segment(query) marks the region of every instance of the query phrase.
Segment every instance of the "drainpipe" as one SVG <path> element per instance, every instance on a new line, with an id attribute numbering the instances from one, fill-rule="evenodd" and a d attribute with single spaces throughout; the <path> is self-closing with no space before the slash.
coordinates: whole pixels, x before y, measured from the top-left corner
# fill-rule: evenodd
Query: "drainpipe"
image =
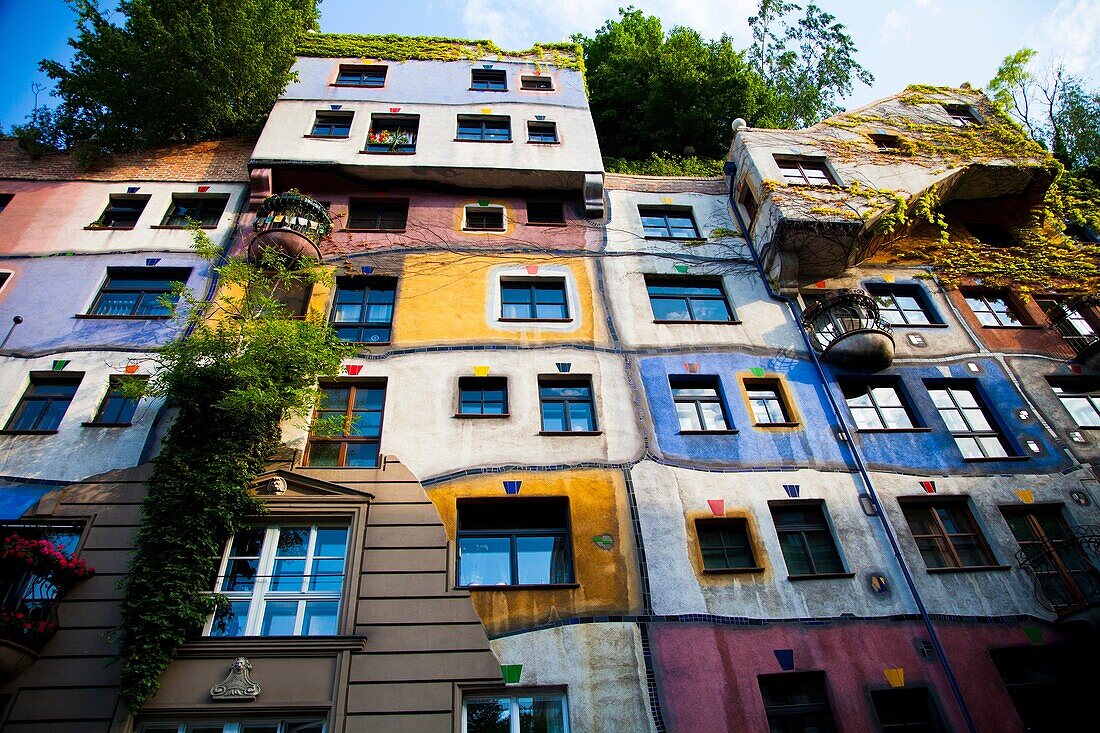
<path id="1" fill-rule="evenodd" d="M 898 541 L 882 507 L 870 475 L 857 445 L 829 386 L 830 380 L 805 330 L 802 326 L 799 307 L 793 300 L 773 290 L 752 241 L 750 232 L 737 207 L 734 194 L 734 180 L 736 176 L 736 166 L 731 162 L 729 166 L 729 205 L 751 254 L 754 263 L 770 297 L 788 307 L 821 382 L 830 407 L 854 459 L 857 469 L 876 509 L 876 515 L 888 540 L 893 556 L 899 567 L 948 682 L 966 725 L 968 733 L 978 733 L 977 728 L 933 623 L 916 586 L 913 575 L 900 548 Z M 733 123 L 734 135 L 745 126 L 744 120 L 737 120 Z"/>

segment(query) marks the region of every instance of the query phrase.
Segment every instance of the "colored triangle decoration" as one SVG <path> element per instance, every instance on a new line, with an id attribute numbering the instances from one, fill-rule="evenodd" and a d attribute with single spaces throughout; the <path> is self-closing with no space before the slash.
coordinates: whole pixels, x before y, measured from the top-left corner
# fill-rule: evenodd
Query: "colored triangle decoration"
<path id="1" fill-rule="evenodd" d="M 71 360 L 52 360 L 52 371 L 62 371 L 69 365 Z"/>
<path id="2" fill-rule="evenodd" d="M 518 480 L 508 480 L 502 482 L 506 494 L 511 495 L 516 495 L 520 493 L 522 481 Z"/>
<path id="3" fill-rule="evenodd" d="M 725 515 L 724 500 L 722 499 L 711 499 L 706 501 L 713 515 L 721 517 Z"/>
<path id="4" fill-rule="evenodd" d="M 485 377 L 489 374 L 490 368 L 489 366 L 473 366 L 472 368 L 474 376 L 481 377 Z"/>
<path id="5" fill-rule="evenodd" d="M 791 498 L 798 498 L 800 494 L 800 485 L 794 484 L 784 484 L 783 488 L 790 499 Z"/>
<path id="6" fill-rule="evenodd" d="M 491 204 L 489 200 L 479 200 L 477 204 L 481 207 L 487 207 Z"/>
<path id="7" fill-rule="evenodd" d="M 539 265 L 527 265 L 525 268 L 526 272 L 531 275 L 536 275 L 539 271 Z"/>
<path id="8" fill-rule="evenodd" d="M 388 109 L 390 113 L 399 113 L 401 109 L 400 107 L 392 107 Z"/>
<path id="9" fill-rule="evenodd" d="M 773 652 L 780 667 L 784 671 L 793 671 L 795 667 L 794 660 L 793 649 L 775 649 Z"/>
<path id="10" fill-rule="evenodd" d="M 127 193 L 130 194 L 136 194 L 140 189 L 141 188 L 136 186 L 132 186 L 127 188 Z"/>
<path id="11" fill-rule="evenodd" d="M 666 205 L 669 205 L 673 203 L 673 199 L 667 196 L 662 198 L 662 203 Z"/>
<path id="12" fill-rule="evenodd" d="M 336 104 L 331 104 L 330 107 L 331 110 L 340 110 L 342 107 L 342 105 Z"/>
<path id="13" fill-rule="evenodd" d="M 539 121 L 543 121 L 547 118 L 546 117 L 545 115 L 535 115 L 535 119 Z"/>
<path id="14" fill-rule="evenodd" d="M 765 373 L 764 368 L 755 367 L 750 369 L 750 371 L 754 377 L 763 377 Z"/>
<path id="15" fill-rule="evenodd" d="M 145 262 L 147 266 L 151 267 L 157 265 L 161 260 L 161 258 L 146 258 Z"/>
<path id="16" fill-rule="evenodd" d="M 565 362 L 559 362 L 555 364 L 559 373 L 569 373 L 571 369 L 571 363 Z"/>
<path id="17" fill-rule="evenodd" d="M 135 374 L 139 368 L 139 364 L 134 363 L 132 364 L 127 364 L 124 368 L 125 373 L 129 375 Z"/>
<path id="18" fill-rule="evenodd" d="M 500 665 L 500 670 L 506 684 L 518 684 L 521 678 L 523 665 L 516 664 L 514 665 Z"/>
<path id="19" fill-rule="evenodd" d="M 1027 489 L 1021 489 L 1016 491 L 1017 495 L 1023 503 L 1029 504 L 1034 502 L 1034 491 Z"/>
<path id="20" fill-rule="evenodd" d="M 674 269 L 681 274 L 685 274 L 688 272 L 689 266 L 684 264 L 678 264 L 674 266 Z"/>
<path id="21" fill-rule="evenodd" d="M 491 114 L 492 110 L 488 107 L 484 107 L 486 108 L 481 108 L 480 112 L 483 114 Z"/>
<path id="22" fill-rule="evenodd" d="M 826 286 L 826 282 L 825 280 L 821 280 L 814 283 L 815 287 L 820 288 L 825 288 Z"/>
<path id="23" fill-rule="evenodd" d="M 361 266 L 361 271 L 363 275 L 368 275 L 372 274 L 374 270 L 374 266 Z"/>
<path id="24" fill-rule="evenodd" d="M 882 276 L 884 281 L 888 283 L 892 283 L 896 281 L 894 276 L 889 274 L 886 274 Z"/>
<path id="25" fill-rule="evenodd" d="M 1036 626 L 1025 626 L 1023 629 L 1030 643 L 1036 644 L 1040 644 L 1044 641 L 1041 628 Z"/>
<path id="26" fill-rule="evenodd" d="M 204 185 L 206 186 L 198 186 L 197 190 L 201 193 L 205 193 L 205 192 L 209 191 L 210 187 L 209 185 Z"/>
<path id="27" fill-rule="evenodd" d="M 611 535 L 605 534 L 593 536 L 593 543 L 602 550 L 611 550 L 613 546 L 613 539 Z"/>
<path id="28" fill-rule="evenodd" d="M 904 687 L 904 668 L 899 667 L 897 668 L 888 668 L 883 670 L 884 676 L 891 687 L 896 688 Z"/>
<path id="29" fill-rule="evenodd" d="M 684 367 L 687 372 L 691 374 L 697 374 L 699 370 L 699 366 L 698 363 L 684 363 Z"/>
<path id="30" fill-rule="evenodd" d="M 935 482 L 930 480 L 923 480 L 919 482 L 921 487 L 925 490 L 926 493 L 932 494 L 936 492 Z"/>
<path id="31" fill-rule="evenodd" d="M 346 364 L 343 368 L 346 373 L 351 376 L 357 376 L 361 371 L 364 365 L 358 364 Z"/>

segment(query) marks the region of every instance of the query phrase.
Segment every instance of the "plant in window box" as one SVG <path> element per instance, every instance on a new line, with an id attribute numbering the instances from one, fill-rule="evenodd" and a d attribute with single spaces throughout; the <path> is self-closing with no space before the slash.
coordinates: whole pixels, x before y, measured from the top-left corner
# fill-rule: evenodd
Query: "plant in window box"
<path id="1" fill-rule="evenodd" d="M 26 539 L 16 534 L 12 534 L 5 538 L 0 546 L 0 567 L 5 578 L 10 574 L 29 573 L 45 579 L 60 589 L 66 589 L 74 583 L 91 576 L 94 572 L 83 560 L 67 557 L 55 544 L 43 539 Z"/>
<path id="2" fill-rule="evenodd" d="M 411 134 L 405 131 L 398 130 L 392 131 L 383 129 L 376 132 L 372 130 L 368 135 L 368 146 L 387 146 L 390 152 L 398 152 L 400 148 L 412 145 L 413 142 Z"/>

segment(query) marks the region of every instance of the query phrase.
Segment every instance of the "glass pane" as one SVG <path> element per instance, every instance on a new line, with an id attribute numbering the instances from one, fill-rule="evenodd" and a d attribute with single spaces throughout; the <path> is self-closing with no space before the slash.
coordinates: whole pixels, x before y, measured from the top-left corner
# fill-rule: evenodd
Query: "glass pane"
<path id="1" fill-rule="evenodd" d="M 327 528 L 323 527 L 316 530 L 316 534 L 314 554 L 315 557 L 328 557 L 343 558 L 346 550 L 348 528 Z"/>
<path id="2" fill-rule="evenodd" d="M 391 323 L 393 314 L 393 305 L 387 304 L 375 304 L 373 303 L 368 306 L 366 316 L 364 323 Z"/>
<path id="3" fill-rule="evenodd" d="M 879 406 L 887 407 L 902 406 L 901 398 L 895 389 L 891 387 L 874 387 L 872 390 L 875 400 Z"/>
<path id="4" fill-rule="evenodd" d="M 686 300 L 679 299 L 659 298 L 651 298 L 651 302 L 654 318 L 657 320 L 670 320 L 677 321 L 690 320 Z"/>
<path id="5" fill-rule="evenodd" d="M 327 387 L 322 389 L 322 398 L 320 403 L 323 408 L 333 410 L 344 411 L 347 407 L 349 391 L 347 388 L 337 388 Z"/>
<path id="6" fill-rule="evenodd" d="M 953 407 L 953 404 L 947 391 L 942 389 L 931 389 L 928 391 L 930 397 L 937 408 L 946 407 Z"/>
<path id="7" fill-rule="evenodd" d="M 56 430 L 59 426 L 62 419 L 69 405 L 69 400 L 65 399 L 52 399 L 47 402 L 44 410 L 39 418 L 37 429 L 42 430 Z"/>
<path id="8" fill-rule="evenodd" d="M 344 559 L 323 559 L 314 562 L 308 589 L 314 591 L 339 592 L 342 586 L 344 563 Z"/>
<path id="9" fill-rule="evenodd" d="M 290 560 L 280 559 L 275 562 L 272 575 L 271 586 L 271 591 L 302 591 L 305 565 L 305 560 Z"/>
<path id="10" fill-rule="evenodd" d="M 95 306 L 93 313 L 99 315 L 130 315 L 138 299 L 138 293 L 124 293 L 117 292 L 113 293 L 103 293 L 100 297 Z"/>
<path id="11" fill-rule="evenodd" d="M 871 406 L 866 408 L 857 408 L 852 410 L 853 417 L 856 423 L 858 429 L 880 429 L 886 426 L 881 420 L 877 411 Z"/>
<path id="12" fill-rule="evenodd" d="M 162 302 L 166 296 L 162 293 L 143 293 L 135 311 L 135 315 L 169 315 L 170 309 Z"/>
<path id="13" fill-rule="evenodd" d="M 336 630 L 339 601 L 308 601 L 305 608 L 303 624 L 302 635 L 307 636 L 336 635 Z"/>
<path id="14" fill-rule="evenodd" d="M 882 410 L 882 416 L 886 426 L 892 429 L 903 429 L 913 427 L 910 417 L 904 408 L 899 407 L 895 408 L 887 408 Z"/>
<path id="15" fill-rule="evenodd" d="M 731 320 L 731 314 L 728 304 L 723 300 L 709 299 L 705 300 L 693 299 L 691 302 L 695 320 L 708 321 L 727 321 Z"/>
<path id="16" fill-rule="evenodd" d="M 358 412 L 353 414 L 346 434 L 350 436 L 357 436 L 376 437 L 380 435 L 381 421 L 382 416 L 380 412 Z"/>
<path id="17" fill-rule="evenodd" d="M 510 552 L 510 539 L 495 537 L 460 537 L 458 542 L 459 564 L 459 585 L 511 585 Z"/>
<path id="18" fill-rule="evenodd" d="M 950 563 L 946 554 L 941 546 L 941 537 L 923 537 L 921 538 L 916 538 L 916 543 L 924 561 L 927 567 L 932 568 L 948 567 Z"/>
<path id="19" fill-rule="evenodd" d="M 982 458 L 984 455 L 979 447 L 977 442 L 974 438 L 964 437 L 956 437 L 955 441 L 960 450 L 965 458 Z"/>
<path id="20" fill-rule="evenodd" d="M 266 605 L 260 635 L 267 636 L 286 636 L 293 635 L 298 605 L 298 601 L 269 601 Z"/>
<path id="21" fill-rule="evenodd" d="M 335 310 L 333 317 L 333 321 L 337 323 L 355 323 L 360 322 L 360 317 L 362 310 L 362 305 L 355 303 L 351 304 L 337 304 Z"/>
<path id="22" fill-rule="evenodd" d="M 511 733 L 511 707 L 510 698 L 498 698 L 496 699 L 488 699 L 470 700 L 466 702 L 465 711 L 466 733 Z"/>
<path id="23" fill-rule="evenodd" d="M 826 533 L 815 532 L 805 534 L 809 545 L 815 568 L 816 573 L 829 573 L 842 572 L 843 570 L 831 536 Z"/>
<path id="24" fill-rule="evenodd" d="M 952 543 L 960 559 L 961 566 L 982 566 L 987 564 L 987 562 L 979 542 L 975 536 L 951 537 Z"/>
<path id="25" fill-rule="evenodd" d="M 978 431 L 987 431 L 992 429 L 984 413 L 981 409 L 967 409 L 962 412 L 971 430 Z"/>
<path id="26" fill-rule="evenodd" d="M 517 699 L 519 716 L 520 729 L 521 733 L 565 733 L 564 711 L 561 700 L 556 698 L 529 698 L 521 697 Z"/>
<path id="27" fill-rule="evenodd" d="M 684 431 L 693 430 L 700 430 L 704 429 L 699 420 L 698 413 L 694 402 L 686 403 L 676 402 L 675 407 L 680 429 Z"/>
<path id="28" fill-rule="evenodd" d="M 516 539 L 517 548 L 518 582 L 522 584 L 545 584 L 569 582 L 568 573 L 568 552 L 566 543 L 567 539 L 563 537 L 527 537 L 521 536 Z"/>
<path id="29" fill-rule="evenodd" d="M 212 636 L 240 636 L 244 635 L 249 605 L 249 601 L 236 601 L 229 604 L 215 615 L 210 634 Z"/>
<path id="30" fill-rule="evenodd" d="M 949 430 L 956 432 L 964 432 L 969 430 L 968 426 L 964 420 L 961 413 L 957 410 L 953 409 L 944 409 L 939 412 Z"/>
<path id="31" fill-rule="evenodd" d="M 339 458 L 340 444 L 336 443 L 310 443 L 308 451 L 308 458 L 307 462 L 309 466 L 332 467 L 339 465 Z"/>
<path id="32" fill-rule="evenodd" d="M 570 402 L 569 407 L 569 429 L 572 431 L 591 431 L 595 429 L 591 405 L 587 403 Z"/>
<path id="33" fill-rule="evenodd" d="M 38 425 L 45 411 L 46 405 L 46 401 L 36 400 L 25 400 L 20 406 L 19 410 L 12 422 L 11 429 L 18 430 L 30 430 L 39 429 Z"/>
<path id="34" fill-rule="evenodd" d="M 348 443 L 347 445 L 345 465 L 351 467 L 377 467 L 378 463 L 379 445 L 376 443 Z"/>
<path id="35" fill-rule="evenodd" d="M 1062 403 L 1070 414 L 1077 425 L 1084 427 L 1091 427 L 1100 426 L 1100 414 L 1094 406 L 1090 398 L 1082 397 L 1061 397 Z"/>
<path id="36" fill-rule="evenodd" d="M 958 405 L 963 408 L 977 408 L 979 405 L 973 393 L 969 390 L 953 389 L 951 393 Z"/>
<path id="37" fill-rule="evenodd" d="M 999 437 L 982 437 L 978 438 L 978 442 L 986 456 L 991 458 L 1006 457 L 1009 455 L 1003 443 Z"/>
<path id="38" fill-rule="evenodd" d="M 565 404 L 558 402 L 543 402 L 542 407 L 542 430 L 549 432 L 560 432 L 566 430 L 565 417 Z"/>
<path id="39" fill-rule="evenodd" d="M 800 535 L 796 533 L 780 533 L 779 536 L 784 559 L 789 575 L 799 575 L 808 574 L 812 572 L 807 556 L 803 548 Z"/>
<path id="40" fill-rule="evenodd" d="M 236 559 L 230 561 L 227 568 L 226 575 L 222 582 L 221 592 L 239 591 L 249 591 L 253 589 L 259 561 L 255 559 Z"/>
<path id="41" fill-rule="evenodd" d="M 714 402 L 706 402 L 701 404 L 704 421 L 704 429 L 711 430 L 727 430 L 728 426 L 720 403 Z"/>
<path id="42" fill-rule="evenodd" d="M 279 531 L 277 550 L 277 557 L 306 557 L 311 527 L 305 527 L 282 527 Z"/>
<path id="43" fill-rule="evenodd" d="M 567 307 L 563 304 L 548 304 L 540 303 L 536 305 L 535 316 L 540 319 L 564 319 L 568 317 Z"/>

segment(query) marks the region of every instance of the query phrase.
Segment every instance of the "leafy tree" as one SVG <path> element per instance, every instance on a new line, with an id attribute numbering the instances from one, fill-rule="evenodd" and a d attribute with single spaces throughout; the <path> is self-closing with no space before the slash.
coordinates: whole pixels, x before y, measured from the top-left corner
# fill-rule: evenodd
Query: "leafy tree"
<path id="1" fill-rule="evenodd" d="M 753 123 L 759 126 L 795 128 L 811 125 L 841 110 L 838 100 L 851 92 L 854 79 L 866 84 L 873 84 L 874 76 L 854 59 L 857 49 L 841 22 L 812 3 L 807 5 L 802 16 L 792 23 L 793 14 L 803 9 L 800 5 L 784 0 L 760 0 L 757 14 L 748 20 L 754 40 L 748 54 L 749 64 L 763 77 L 765 93 L 759 104 L 760 119 Z"/>
<path id="2" fill-rule="evenodd" d="M 730 123 L 739 116 L 755 120 L 761 80 L 747 66 L 743 53 L 735 49 L 729 36 L 710 42 L 689 28 L 675 27 L 666 33 L 659 19 L 632 8 L 622 9 L 618 20 L 609 20 L 590 37 L 577 34 L 573 39 L 583 46 L 591 107 L 603 154 L 628 159 L 646 158 L 652 153 L 694 153 L 706 157 L 724 157 L 731 138 Z"/>
<path id="3" fill-rule="evenodd" d="M 317 0 L 120 0 L 116 15 L 100 10 L 92 0 L 70 0 L 78 16 L 77 33 L 69 42 L 76 52 L 71 66 L 45 59 L 39 65 L 57 85 L 54 94 L 62 99 L 53 119 L 31 120 L 30 127 L 42 129 L 41 139 L 69 147 L 85 142 L 107 151 L 129 150 L 164 143 L 211 139 L 247 132 L 259 126 L 289 79 L 296 40 L 302 32 L 317 27 Z M 111 21 L 120 16 L 121 26 Z"/>

